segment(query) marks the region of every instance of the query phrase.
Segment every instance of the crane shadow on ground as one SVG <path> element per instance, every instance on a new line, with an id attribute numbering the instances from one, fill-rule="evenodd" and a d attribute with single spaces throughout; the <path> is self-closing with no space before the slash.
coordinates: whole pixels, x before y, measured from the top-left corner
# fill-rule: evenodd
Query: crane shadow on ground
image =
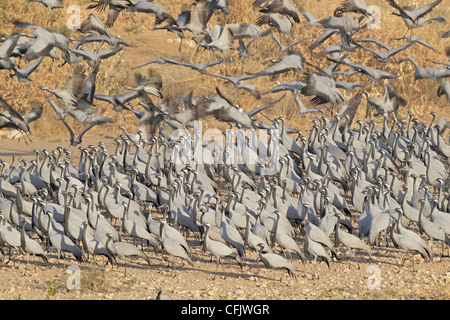
<path id="1" fill-rule="evenodd" d="M 14 269 L 25 268 L 30 273 L 34 273 L 36 268 L 36 272 L 39 272 L 39 270 L 48 268 L 57 267 L 61 267 L 65 265 L 66 268 L 72 265 L 82 265 L 74 259 L 67 257 L 63 260 L 63 258 L 59 258 L 56 254 L 49 254 L 47 255 L 49 262 L 47 263 L 43 261 L 41 257 L 33 257 L 33 255 L 28 255 L 28 258 L 26 254 L 15 254 L 10 257 L 6 257 L 5 261 L 0 265 L 0 269 L 3 268 L 10 268 Z"/>

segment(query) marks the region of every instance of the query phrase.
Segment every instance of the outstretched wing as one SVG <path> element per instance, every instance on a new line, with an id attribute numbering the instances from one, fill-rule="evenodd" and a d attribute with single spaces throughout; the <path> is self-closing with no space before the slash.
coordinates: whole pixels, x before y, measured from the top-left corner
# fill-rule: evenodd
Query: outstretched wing
<path id="1" fill-rule="evenodd" d="M 112 122 L 112 119 L 108 118 L 103 118 L 93 122 L 88 126 L 83 129 L 79 134 L 74 142 L 79 143 L 81 143 L 83 135 L 92 128 L 97 125 L 99 125 Z"/>
<path id="2" fill-rule="evenodd" d="M 220 98 L 224 99 L 229 105 L 234 107 L 234 108 L 238 109 L 240 108 L 233 103 L 228 98 L 224 96 L 222 92 L 220 91 L 218 87 L 216 87 L 216 91 Z"/>
<path id="3" fill-rule="evenodd" d="M 100 62 L 94 68 L 86 80 L 83 85 L 82 93 L 82 97 L 86 100 L 91 103 L 93 103 L 95 93 L 96 85 L 96 78 L 99 71 Z"/>
<path id="4" fill-rule="evenodd" d="M 14 110 L 11 105 L 6 102 L 1 96 L 0 99 L 0 108 L 2 108 L 8 112 L 12 118 L 17 118 L 23 120 L 23 119 L 22 115 Z"/>
<path id="5" fill-rule="evenodd" d="M 394 8 L 398 10 L 401 14 L 405 15 L 411 19 L 411 20 L 415 20 L 406 12 L 397 4 L 396 3 L 394 0 L 386 0 L 388 4 L 392 6 Z"/>
<path id="6" fill-rule="evenodd" d="M 353 97 L 339 110 L 338 115 L 341 119 L 347 116 L 348 116 L 347 125 L 350 126 L 355 116 L 359 106 L 362 100 L 363 91 L 360 91 Z M 339 127 L 338 127 L 340 132 L 343 133 L 344 128 L 344 124 L 343 123 L 339 123 Z"/>
<path id="7" fill-rule="evenodd" d="M 84 68 L 80 65 L 76 65 L 72 74 L 67 81 L 63 89 L 65 90 L 75 97 L 75 99 L 78 99 L 82 93 L 84 80 L 85 77 L 84 72 Z"/>
<path id="8" fill-rule="evenodd" d="M 260 112 L 277 103 L 282 100 L 285 96 L 285 94 L 283 94 L 283 96 L 277 100 L 265 105 L 254 109 L 248 112 L 246 112 L 249 117 L 251 117 Z"/>
<path id="9" fill-rule="evenodd" d="M 56 104 L 52 99 L 48 97 L 48 101 L 49 103 L 55 111 L 57 115 L 56 114 L 55 119 L 59 120 L 63 119 L 67 116 L 67 112 L 65 109 L 64 111 L 58 106 Z M 61 106 L 63 106 L 62 104 Z"/>
<path id="10" fill-rule="evenodd" d="M 39 102 L 35 102 L 31 112 L 23 116 L 23 120 L 24 119 L 26 123 L 30 123 L 40 118 L 43 112 L 43 104 Z"/>
<path id="11" fill-rule="evenodd" d="M 67 129 L 69 133 L 70 137 L 70 143 L 73 144 L 73 141 L 74 143 L 75 137 L 73 131 L 70 127 L 63 118 L 62 120 L 61 118 L 61 120 Z"/>
<path id="12" fill-rule="evenodd" d="M 133 68 L 134 69 L 140 68 L 153 63 L 164 64 L 166 63 L 166 61 L 164 57 L 158 57 L 160 58 L 153 59 L 143 64 Z"/>

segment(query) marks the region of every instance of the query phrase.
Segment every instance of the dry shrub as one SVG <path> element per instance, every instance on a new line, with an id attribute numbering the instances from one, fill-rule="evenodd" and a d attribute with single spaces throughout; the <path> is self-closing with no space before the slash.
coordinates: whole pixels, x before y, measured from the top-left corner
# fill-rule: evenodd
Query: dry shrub
<path id="1" fill-rule="evenodd" d="M 188 31 L 179 53 L 179 39 L 175 34 L 162 30 L 153 30 L 154 15 L 139 13 L 135 14 L 123 13 L 118 18 L 110 33 L 133 43 L 136 47 L 126 47 L 118 54 L 104 61 L 97 78 L 97 94 L 116 94 L 125 92 L 124 86 L 133 86 L 133 72 L 144 72 L 146 69 L 131 69 L 149 60 L 162 56 L 195 63 L 222 59 L 221 55 L 196 48 Z M 61 88 L 72 72 L 72 66 L 57 67 L 63 60 L 54 61 L 46 57 L 35 73 L 31 75 L 32 82 L 24 84 L 9 76 L 6 70 L 0 71 L 6 79 L 0 82 L 0 92 L 21 112 L 29 112 L 33 99 L 42 102 L 45 107 L 43 117 L 31 126 L 33 136 L 59 138 L 67 136 L 64 126 L 53 118 L 54 113 L 47 101 L 48 94 L 38 87 Z M 389 81 L 408 102 L 407 106 L 399 110 L 399 117 L 405 117 L 407 110 L 423 122 L 431 121 L 430 112 L 433 111 L 442 116 L 448 116 L 449 107 L 444 97 L 438 98 L 435 91 L 441 81 L 429 80 L 414 81 L 414 69 L 410 63 L 398 64 L 394 61 L 386 64 L 379 63 L 369 52 L 358 49 L 349 53 L 353 62 L 399 74 L 399 78 Z M 260 102 L 246 92 L 236 90 L 231 84 L 224 84 L 223 80 L 203 75 L 183 67 L 153 64 L 149 67 L 161 73 L 164 82 L 162 94 L 169 95 L 186 94 L 194 90 L 194 96 L 215 95 L 215 86 L 220 87 L 230 99 L 246 110 L 268 103 L 279 98 L 283 93 L 264 95 Z M 18 0 L 0 2 L 0 15 L 1 33 L 6 34 L 11 33 L 15 19 L 45 27 L 75 40 L 84 36 L 66 27 L 66 21 L 71 14 L 65 11 L 69 5 L 81 6 L 81 22 L 93 11 L 105 22 L 107 13 L 85 9 L 92 2 L 85 0 L 64 0 L 65 9 L 56 9 L 54 22 L 49 25 L 50 11 L 39 3 Z M 416 44 L 396 56 L 397 60 L 411 55 L 422 67 L 435 66 L 431 61 L 446 61 L 445 50 L 449 40 L 438 37 L 440 33 L 449 29 L 449 22 L 431 24 L 413 31 L 413 34 L 425 40 L 437 49 L 437 53 Z M 270 65 L 270 59 L 278 59 L 284 55 L 269 35 L 254 42 L 250 48 L 251 57 L 245 60 L 244 66 L 238 66 L 238 55 L 235 49 L 227 53 L 230 60 L 227 67 L 231 75 L 245 74 L 257 72 Z M 405 35 L 406 27 L 402 19 L 391 14 L 392 8 L 384 1 L 373 1 L 365 2 L 380 6 L 382 14 L 381 29 L 366 29 L 359 32 L 354 38 L 367 37 L 379 39 L 393 48 L 406 42 L 392 39 Z M 292 37 L 286 36 L 280 39 L 286 44 L 301 38 L 307 39 L 293 48 L 303 53 L 307 61 L 325 69 L 329 62 L 325 57 L 317 58 L 317 54 L 326 46 L 340 42 L 339 35 L 334 35 L 311 53 L 308 48 L 322 31 L 321 27 L 306 27 L 306 19 L 301 15 L 301 23 L 296 25 Z M 247 22 L 254 23 L 261 13 L 250 5 L 252 1 L 230 0 L 230 15 L 218 12 L 214 14 L 210 22 L 211 27 L 216 23 Z M 299 116 L 291 93 L 287 92 L 286 97 L 276 106 L 265 111 L 266 115 L 273 118 L 281 115 L 285 117 L 287 125 L 307 129 L 315 115 Z M 113 135 L 120 132 L 117 126 L 122 125 L 129 131 L 136 131 L 138 119 L 128 111 L 117 115 L 107 103 L 95 101 L 100 113 L 114 118 L 114 123 L 94 128 L 93 133 Z M 302 7 L 319 19 L 331 16 L 337 3 L 331 0 L 295 2 L 298 8 Z M 263 92 L 282 82 L 302 79 L 301 75 L 290 72 L 273 77 L 261 77 L 250 81 Z M 175 19 L 183 4 L 192 2 L 177 0 L 161 1 L 159 1 Z M 371 97 L 379 97 L 383 91 L 383 81 L 365 87 Z M 442 3 L 428 17 L 439 15 L 449 19 L 449 6 Z M 226 124 L 218 123 L 211 116 L 203 121 L 208 127 L 226 128 Z M 367 83 L 365 76 L 357 74 L 347 81 Z M 224 73 L 224 64 L 207 69 L 212 73 Z M 364 99 L 356 117 L 365 118 L 365 102 Z M 416 1 L 403 1 L 402 5 L 424 5 Z M 356 93 L 343 91 L 344 97 L 348 99 Z M 363 45 L 379 50 L 374 44 L 368 43 Z M 262 115 L 257 115 L 256 120 L 267 121 Z M 20 67 L 26 66 L 27 61 L 19 61 Z M 68 120 L 78 131 L 81 127 Z M 306 66 L 306 72 L 313 72 L 313 68 Z M 30 29 L 24 29 L 24 33 L 32 33 Z M 304 96 L 303 101 L 307 104 L 309 99 Z M 348 70 L 344 65 L 339 70 Z M 140 108 L 135 101 L 134 108 Z M 87 47 L 97 48 L 97 44 Z"/>
<path id="2" fill-rule="evenodd" d="M 105 271 L 104 269 L 96 266 L 88 266 L 90 267 L 85 267 L 80 271 L 81 277 L 81 289 L 84 291 L 101 292 L 105 293 L 111 291 L 111 285 L 106 278 Z"/>

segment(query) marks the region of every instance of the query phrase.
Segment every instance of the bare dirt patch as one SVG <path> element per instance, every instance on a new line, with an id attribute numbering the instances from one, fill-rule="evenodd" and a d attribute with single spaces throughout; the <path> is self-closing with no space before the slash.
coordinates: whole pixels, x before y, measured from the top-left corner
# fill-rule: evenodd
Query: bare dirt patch
<path id="1" fill-rule="evenodd" d="M 340 262 L 333 261 L 329 270 L 322 261 L 316 267 L 311 260 L 304 265 L 297 259 L 292 260 L 298 277 L 290 279 L 284 271 L 268 270 L 260 263 L 255 267 L 256 253 L 248 251 L 243 270 L 232 261 L 226 261 L 216 271 L 216 265 L 193 238 L 188 238 L 194 253 L 194 267 L 178 265 L 174 272 L 167 266 L 167 256 L 153 253 L 146 246 L 144 250 L 151 259 L 151 267 L 139 260 L 127 263 L 127 275 L 124 269 L 124 261 L 119 259 L 119 266 L 104 266 L 105 261 L 99 258 L 98 264 L 87 262 L 80 265 L 68 254 L 65 263 L 51 252 L 49 269 L 38 260 L 35 272 L 32 257 L 26 270 L 26 255 L 20 255 L 0 268 L 0 299 L 62 300 L 73 299 L 153 299 L 159 286 L 175 299 L 286 299 L 450 299 L 450 257 L 440 257 L 440 243 L 432 245 L 434 256 L 432 263 L 424 263 L 419 256 L 415 256 L 415 272 L 409 259 L 403 262 L 406 253 L 391 246 L 374 248 L 374 261 L 368 261 L 364 254 L 351 252 L 347 261 L 344 248 L 339 249 Z M 131 68 L 157 57 L 166 56 L 182 61 L 204 62 L 213 58 L 205 52 L 197 53 L 187 40 L 180 54 L 176 36 L 161 31 L 152 32 L 146 16 L 137 16 L 136 27 L 132 31 L 133 21 L 121 17 L 112 31 L 114 35 L 122 37 L 137 46 L 124 49 L 124 54 L 113 58 L 110 65 L 105 64 L 99 79 L 98 92 L 103 94 L 123 92 L 122 88 L 134 78 Z M 32 86 L 23 87 L 11 82 L 0 84 L 3 90 L 11 94 L 15 102 L 23 103 L 21 111 L 25 110 L 31 100 L 37 99 L 46 105 L 43 121 L 32 125 L 32 142 L 27 145 L 23 142 L 10 141 L 3 137 L 0 141 L 0 159 L 10 162 L 12 155 L 28 160 L 35 158 L 34 150 L 53 150 L 59 146 L 69 147 L 68 136 L 64 127 L 53 118 L 54 114 L 47 104 L 45 96 L 37 84 L 55 88 L 72 72 L 68 65 L 63 71 L 48 63 L 42 73 L 36 73 Z M 238 95 L 231 86 L 183 68 L 169 66 L 151 65 L 153 69 L 161 72 L 165 81 L 165 93 L 186 93 L 195 88 L 195 95 L 213 94 L 215 86 L 224 86 L 231 97 L 234 94 L 243 108 L 247 109 L 267 103 L 276 98 L 256 102 L 247 94 Z M 412 66 L 404 66 L 406 76 L 394 82 L 411 104 L 407 108 L 423 121 L 429 121 L 431 110 L 444 115 L 449 106 L 434 96 L 438 83 L 428 82 L 419 86 L 412 81 Z M 116 117 L 114 123 L 85 134 L 83 145 L 96 144 L 101 140 L 107 144 L 108 153 L 112 153 L 115 147 L 114 139 L 120 132 L 116 125 L 121 124 L 134 133 L 138 123 L 133 114 L 115 115 L 109 106 L 99 102 L 100 113 Z M 245 72 L 255 72 L 268 65 L 276 47 L 269 39 L 255 44 L 252 53 L 256 54 L 246 62 Z M 272 116 L 285 115 L 288 124 L 307 130 L 311 125 L 311 117 L 300 118 L 292 101 L 287 99 L 280 107 L 266 114 Z M 6 2 L 9 12 L 19 19 L 28 20 L 30 10 L 34 13 L 33 23 L 44 26 L 49 12 L 26 6 L 26 1 L 21 1 L 19 11 L 13 2 Z M 421 65 L 428 59 L 444 60 L 445 43 L 436 37 L 434 27 L 417 31 L 419 36 L 430 41 L 441 53 L 431 56 L 420 47 L 415 55 L 422 56 Z M 318 17 L 324 17 L 332 13 L 330 1 L 306 2 L 304 7 Z M 71 275 L 66 270 L 71 264 L 80 267 L 80 288 L 70 290 L 68 285 Z M 388 29 L 384 40 L 403 34 L 403 22 L 384 20 L 386 24 L 396 26 Z M 296 39 L 319 35 L 318 30 L 299 27 L 295 35 Z M 175 16 L 179 11 L 182 1 L 168 1 Z M 275 83 L 261 80 L 258 85 L 262 91 L 270 89 Z M 254 16 L 245 17 L 233 6 L 233 14 L 245 21 L 254 21 Z M 280 83 L 298 79 L 290 74 L 273 79 Z M 383 88 L 381 83 L 370 88 L 371 95 L 378 96 Z M 72 160 L 75 164 L 79 156 L 78 149 L 70 148 Z M 55 26 L 62 25 L 67 17 L 62 11 Z M 361 63 L 369 62 L 364 57 L 357 57 Z M 7 21 L 12 20 L 12 16 L 1 17 Z M 54 77 L 53 73 L 60 72 L 61 77 Z M 442 12 L 447 13 L 449 8 L 442 7 Z M 310 53 L 307 59 L 317 59 Z M 407 110 L 400 110 L 405 118 Z M 299 245 L 303 249 L 303 242 L 299 239 Z M 388 41 L 393 47 L 397 42 Z M 385 19 L 393 19 L 389 14 Z M 447 23 L 442 29 L 449 28 Z M 83 1 L 84 6 L 90 1 Z"/>
<path id="2" fill-rule="evenodd" d="M 414 272 L 410 260 L 401 266 L 404 253 L 392 247 L 375 249 L 375 261 L 368 261 L 366 256 L 351 253 L 349 260 L 345 260 L 345 253 L 341 250 L 339 254 L 343 261 L 334 261 L 329 270 L 323 261 L 316 268 L 311 260 L 304 265 L 297 259 L 292 260 L 298 276 L 291 280 L 284 271 L 268 270 L 261 264 L 251 267 L 255 263 L 256 253 L 249 253 L 242 271 L 234 261 L 226 260 L 216 271 L 216 263 L 209 261 L 210 257 L 191 241 L 194 248 L 194 267 L 177 263 L 175 271 L 167 267 L 166 256 L 145 250 L 151 258 L 151 267 L 141 260 L 127 261 L 126 276 L 123 259 L 113 267 L 104 265 L 104 260 L 98 257 L 98 264 L 87 262 L 80 265 L 68 255 L 65 264 L 54 254 L 50 254 L 50 269 L 38 261 L 36 273 L 31 259 L 26 271 L 26 256 L 20 256 L 0 269 L 0 298 L 5 299 L 53 299 L 57 300 L 74 299 L 126 299 L 137 300 L 154 299 L 156 295 L 156 288 L 160 287 L 175 299 L 192 300 L 206 299 L 210 300 L 223 299 L 261 300 L 268 299 L 296 300 L 302 299 L 450 299 L 450 285 L 449 258 L 440 258 L 437 254 L 431 263 L 422 263 L 420 257 L 416 256 Z M 81 278 L 80 289 L 71 289 L 72 274 L 66 270 L 72 264 L 79 266 Z"/>

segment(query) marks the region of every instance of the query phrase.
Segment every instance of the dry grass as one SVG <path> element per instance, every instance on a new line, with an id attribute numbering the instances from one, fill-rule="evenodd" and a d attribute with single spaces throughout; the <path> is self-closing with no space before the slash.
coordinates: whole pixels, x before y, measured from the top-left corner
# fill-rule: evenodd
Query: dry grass
<path id="1" fill-rule="evenodd" d="M 133 85 L 133 67 L 160 56 L 165 56 L 194 63 L 209 61 L 220 57 L 202 50 L 197 52 L 189 34 L 183 43 L 182 52 L 178 52 L 179 40 L 175 34 L 161 30 L 153 30 L 153 14 L 121 14 L 109 32 L 134 44 L 134 48 L 127 48 L 103 63 L 97 79 L 97 92 L 104 94 L 122 93 L 125 85 Z M 37 100 L 45 104 L 44 116 L 32 126 L 32 134 L 36 137 L 64 138 L 67 134 L 62 124 L 53 119 L 55 113 L 48 104 L 46 94 L 38 87 L 61 88 L 73 70 L 71 66 L 56 67 L 62 60 L 56 61 L 46 58 L 35 73 L 31 76 L 32 82 L 25 84 L 19 83 L 16 78 L 10 78 L 6 70 L 0 71 L 0 77 L 6 77 L 0 83 L 0 91 L 21 113 L 30 110 L 31 102 Z M 440 81 L 428 80 L 414 81 L 414 67 L 409 63 L 399 65 L 395 62 L 380 64 L 367 51 L 357 50 L 350 53 L 352 61 L 399 74 L 399 78 L 389 81 L 409 103 L 405 108 L 400 110 L 400 116 L 405 116 L 407 110 L 422 121 L 429 122 L 431 110 L 442 116 L 449 116 L 449 106 L 444 97 L 437 98 L 436 91 Z M 200 75 L 187 68 L 165 65 L 151 65 L 152 69 L 160 72 L 164 81 L 163 94 L 185 94 L 194 89 L 194 96 L 215 94 L 214 88 L 219 85 L 224 92 L 246 110 L 278 99 L 282 94 L 266 95 L 259 102 L 246 92 L 238 91 L 231 85 L 224 85 L 222 80 Z M 397 55 L 397 60 L 410 55 L 422 66 L 435 66 L 431 61 L 446 61 L 445 50 L 449 40 L 438 37 L 441 32 L 450 29 L 448 22 L 433 24 L 414 30 L 413 34 L 425 40 L 440 52 L 436 53 L 417 44 Z M 1 32 L 8 35 L 13 29 L 12 21 L 17 19 L 45 27 L 50 17 L 50 11 L 39 3 L 18 0 L 0 2 L 0 18 Z M 379 39 L 392 47 L 405 43 L 391 39 L 405 35 L 406 27 L 401 18 L 391 15 L 392 9 L 383 0 L 365 2 L 380 6 L 382 14 L 381 29 L 363 30 L 354 37 L 370 37 Z M 270 59 L 279 59 L 282 55 L 270 36 L 254 42 L 249 50 L 254 55 L 245 61 L 244 72 L 256 72 L 270 65 Z M 315 57 L 321 48 L 309 52 L 308 47 L 322 31 L 320 27 L 305 27 L 307 21 L 301 15 L 301 23 L 296 25 L 293 37 L 286 37 L 282 40 L 286 43 L 302 38 L 309 39 L 294 47 L 303 53 L 307 60 L 324 68 L 328 63 L 327 59 Z M 47 29 L 61 33 L 76 40 L 83 36 L 66 28 L 66 21 L 71 15 L 65 11 L 67 7 L 74 4 L 81 6 L 81 21 L 94 12 L 104 21 L 107 12 L 100 13 L 85 9 L 90 1 L 64 0 L 65 9 L 55 9 L 55 22 Z M 230 0 L 231 13 L 228 17 L 221 13 L 215 13 L 210 24 L 232 22 L 255 22 L 260 13 L 250 5 L 251 1 Z M 301 128 L 309 128 L 313 115 L 299 117 L 292 95 L 287 94 L 284 100 L 265 114 L 272 117 L 285 116 L 287 125 Z M 138 121 L 132 113 L 117 114 L 105 103 L 98 101 L 99 113 L 114 117 L 115 123 L 96 128 L 97 133 L 118 134 L 117 125 L 123 125 L 127 130 L 136 131 Z M 330 0 L 317 0 L 299 4 L 319 19 L 331 16 L 337 3 Z M 262 93 L 279 83 L 300 79 L 298 74 L 288 73 L 271 78 L 261 77 L 253 81 Z M 160 0 L 161 4 L 175 17 L 180 11 L 183 3 L 191 2 L 178 0 Z M 440 15 L 450 20 L 448 0 L 433 11 L 430 16 Z M 379 82 L 366 87 L 371 96 L 379 97 L 383 90 L 383 83 Z M 232 59 L 228 69 L 232 74 L 237 65 L 237 51 L 227 54 Z M 205 125 L 225 128 L 224 124 L 207 119 Z M 326 41 L 323 47 L 340 41 L 339 36 L 335 35 Z M 353 76 L 350 81 L 367 83 L 365 76 Z M 364 100 L 357 117 L 364 120 L 365 113 Z M 224 65 L 208 69 L 214 73 L 224 72 Z M 404 5 L 408 4 L 418 6 L 424 3 L 417 1 L 401 1 Z M 354 93 L 344 92 L 348 100 Z M 26 61 L 20 61 L 21 68 L 26 65 Z M 31 29 L 23 31 L 31 34 Z M 260 114 L 257 119 L 264 120 Z"/>

